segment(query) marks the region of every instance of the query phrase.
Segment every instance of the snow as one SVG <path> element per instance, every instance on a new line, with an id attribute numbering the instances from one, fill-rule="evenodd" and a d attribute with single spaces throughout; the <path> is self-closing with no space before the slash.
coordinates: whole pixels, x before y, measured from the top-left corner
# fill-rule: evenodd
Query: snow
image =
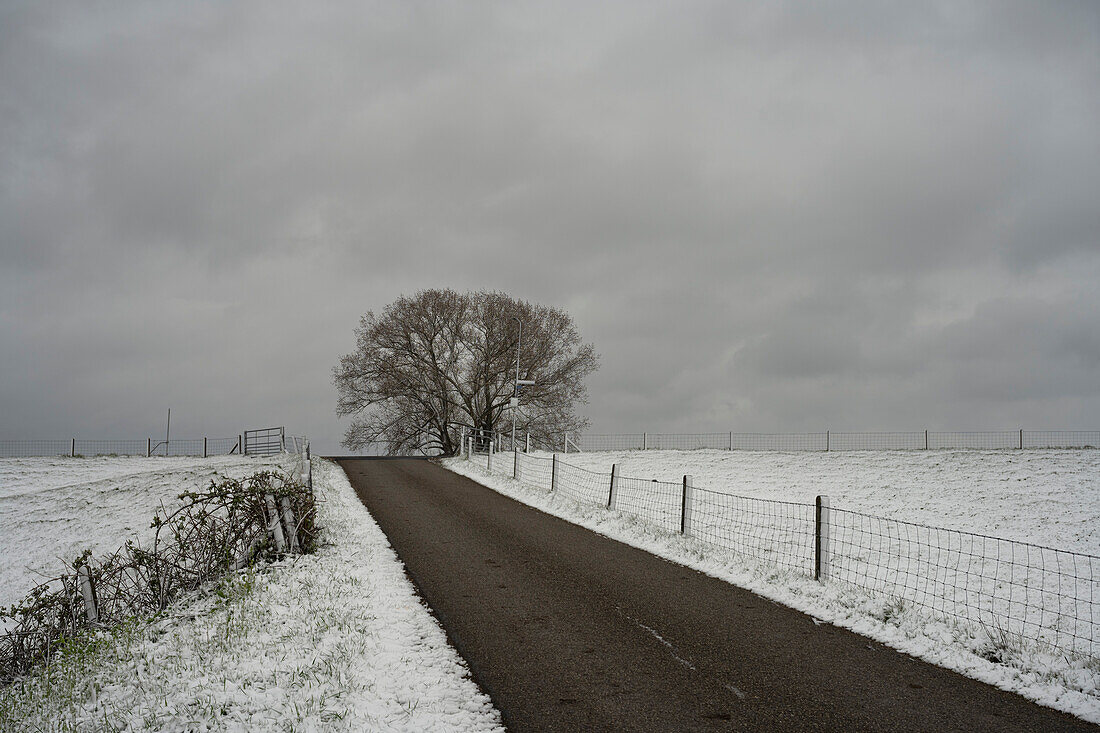
<path id="1" fill-rule="evenodd" d="M 0 692 L 0 730 L 104 727 L 140 730 L 288 730 L 503 731 L 499 713 L 471 679 L 463 661 L 447 642 L 445 633 L 419 599 L 387 539 L 355 495 L 342 470 L 330 462 L 314 459 L 314 483 L 319 499 L 318 521 L 322 529 L 322 546 L 315 554 L 287 559 L 264 572 L 236 574 L 217 589 L 173 610 L 168 618 L 115 632 L 89 657 L 71 653 L 23 683 Z"/>
<path id="2" fill-rule="evenodd" d="M 559 454 L 559 471 L 571 476 L 580 496 L 590 488 L 606 497 L 612 463 L 619 464 L 620 477 L 645 480 L 659 494 L 691 474 L 694 486 L 771 500 L 811 504 L 816 494 L 830 495 L 833 508 L 850 509 L 966 531 L 1005 535 L 1082 552 L 1096 552 L 1099 510 L 1097 483 L 1100 478 L 1100 454 L 1094 451 L 975 451 L 800 453 L 700 451 L 665 451 Z M 919 606 L 843 583 L 814 581 L 802 568 L 792 571 L 677 534 L 666 516 L 672 509 L 652 500 L 645 507 L 649 520 L 573 498 L 512 480 L 513 458 L 508 453 L 494 457 L 494 475 L 486 474 L 484 457 L 445 459 L 442 465 L 513 498 L 607 536 L 717 577 L 809 614 L 817 620 L 845 627 L 909 654 L 1100 724 L 1100 665 L 1094 657 L 1066 655 L 1015 643 L 992 629 L 940 620 L 925 613 Z M 549 461 L 525 463 L 532 484 L 548 485 L 545 466 Z M 643 481 L 621 483 L 640 495 Z"/>
<path id="3" fill-rule="evenodd" d="M 280 455 L 267 457 L 220 456 L 208 458 L 184 457 L 98 457 L 90 458 L 44 457 L 0 459 L 0 608 L 21 600 L 33 586 L 71 570 L 70 562 L 87 548 L 99 556 L 118 550 L 128 539 L 149 542 L 154 534 L 149 525 L 159 505 L 173 507 L 181 491 L 202 489 L 218 476 L 240 478 L 260 470 L 281 467 L 288 470 L 297 456 Z"/>

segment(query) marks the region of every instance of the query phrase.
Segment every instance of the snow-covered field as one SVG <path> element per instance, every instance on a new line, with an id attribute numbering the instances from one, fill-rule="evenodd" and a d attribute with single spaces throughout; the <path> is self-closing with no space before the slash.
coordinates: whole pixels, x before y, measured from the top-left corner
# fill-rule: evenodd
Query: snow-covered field
<path id="1" fill-rule="evenodd" d="M 130 539 L 145 543 L 152 538 L 151 521 L 159 505 L 174 506 L 181 491 L 202 489 L 218 476 L 239 478 L 267 468 L 292 466 L 297 456 L 283 455 L 267 457 L 222 456 L 203 459 L 192 457 L 96 457 L 90 458 L 44 457 L 0 459 L 0 608 L 21 600 L 32 587 L 71 569 L 69 563 L 87 547 L 97 556 L 115 551 Z"/>
<path id="2" fill-rule="evenodd" d="M 0 692 L 0 730 L 64 730 L 75 729 L 277 731 L 363 730 L 454 731 L 504 730 L 499 713 L 471 679 L 462 660 L 448 644 L 444 632 L 418 598 L 387 539 L 359 501 L 340 468 L 326 461 L 314 459 L 314 484 L 320 501 L 318 515 L 322 545 L 316 554 L 288 559 L 263 572 L 235 574 L 215 591 L 178 606 L 164 619 L 99 637 L 94 650 L 72 652 L 28 680 Z"/>
<path id="3" fill-rule="evenodd" d="M 1095 451 L 978 451 L 789 453 L 634 451 L 621 453 L 559 454 L 559 477 L 574 489 L 548 494 L 550 460 L 521 460 L 523 483 L 512 480 L 512 454 L 494 457 L 494 476 L 486 474 L 484 458 L 444 460 L 443 465 L 517 499 L 601 533 L 729 581 L 826 621 L 851 629 L 906 652 L 1095 722 L 1100 722 L 1100 664 L 1095 657 L 1068 654 L 1022 642 L 993 623 L 961 623 L 928 612 L 918 604 L 842 582 L 816 583 L 803 566 L 791 570 L 695 539 L 679 536 L 664 514 L 679 513 L 679 497 L 640 504 L 648 484 L 654 496 L 677 488 L 684 474 L 693 475 L 693 486 L 774 501 L 811 504 L 817 494 L 830 495 L 834 507 L 965 531 L 1002 536 L 1088 553 L 1097 551 L 1100 513 L 1100 454 Z M 620 477 L 645 480 L 620 484 L 623 493 L 635 492 L 635 517 L 626 511 L 607 511 L 601 501 L 608 493 L 611 463 L 619 464 Z M 1094 616 L 1095 582 L 1087 584 L 1084 604 Z M 986 582 L 967 568 L 966 579 Z M 1034 592 L 1025 590 L 1025 603 Z"/>

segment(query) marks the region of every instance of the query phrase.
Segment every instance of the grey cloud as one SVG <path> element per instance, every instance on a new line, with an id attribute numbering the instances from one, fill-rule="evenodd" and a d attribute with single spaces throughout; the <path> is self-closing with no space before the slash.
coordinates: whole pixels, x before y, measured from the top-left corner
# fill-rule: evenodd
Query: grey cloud
<path id="1" fill-rule="evenodd" d="M 147 431 L 171 402 L 182 429 L 236 432 L 244 421 L 297 423 L 335 450 L 331 365 L 351 347 L 358 314 L 424 287 L 491 288 L 568 308 L 604 359 L 591 381 L 589 413 L 595 429 L 768 430 L 1015 426 L 1093 427 L 1099 409 L 1095 280 L 1100 270 L 1095 192 L 1100 186 L 1100 16 L 1093 3 L 977 3 L 918 6 L 690 3 L 420 5 L 408 3 L 314 7 L 237 2 L 143 6 L 15 3 L 0 8 L 0 436 Z"/>

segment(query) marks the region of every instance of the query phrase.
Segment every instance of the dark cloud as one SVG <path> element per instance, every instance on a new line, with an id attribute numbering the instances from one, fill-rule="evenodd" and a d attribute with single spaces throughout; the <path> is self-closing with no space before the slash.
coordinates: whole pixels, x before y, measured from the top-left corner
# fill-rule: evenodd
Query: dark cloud
<path id="1" fill-rule="evenodd" d="M 149 5 L 8 3 L 0 16 L 0 437 L 147 434 L 170 404 L 181 432 L 234 433 L 249 423 L 285 423 L 333 449 L 339 434 L 329 373 L 363 312 L 424 287 L 491 288 L 567 308 L 604 358 L 590 382 L 592 422 L 599 430 L 654 430 L 1092 427 L 1100 410 L 1100 346 L 1097 342 L 1100 160 L 1100 13 L 1094 3 L 910 5 L 765 3 L 467 4 L 374 3 L 319 7 L 242 2 L 199 5 L 172 2 Z"/>

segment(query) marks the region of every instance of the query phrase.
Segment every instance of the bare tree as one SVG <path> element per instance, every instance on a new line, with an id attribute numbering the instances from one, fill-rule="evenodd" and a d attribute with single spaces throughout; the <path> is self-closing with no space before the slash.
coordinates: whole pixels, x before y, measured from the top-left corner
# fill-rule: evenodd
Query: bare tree
<path id="1" fill-rule="evenodd" d="M 534 304 L 494 292 L 457 293 L 451 290 L 426 290 L 388 305 L 381 313 L 367 312 L 356 331 L 356 351 L 341 358 L 333 373 L 338 395 L 337 415 L 355 417 L 344 433 L 343 445 L 353 450 L 381 441 L 394 453 L 458 453 L 462 427 L 488 434 L 513 424 L 509 403 L 513 395 L 519 349 L 519 379 L 536 382 L 520 389 L 516 428 L 547 444 L 565 432 L 583 431 L 589 422 L 575 413 L 576 406 L 588 402 L 584 379 L 599 366 L 592 345 L 583 343 L 570 316 L 559 309 Z"/>

